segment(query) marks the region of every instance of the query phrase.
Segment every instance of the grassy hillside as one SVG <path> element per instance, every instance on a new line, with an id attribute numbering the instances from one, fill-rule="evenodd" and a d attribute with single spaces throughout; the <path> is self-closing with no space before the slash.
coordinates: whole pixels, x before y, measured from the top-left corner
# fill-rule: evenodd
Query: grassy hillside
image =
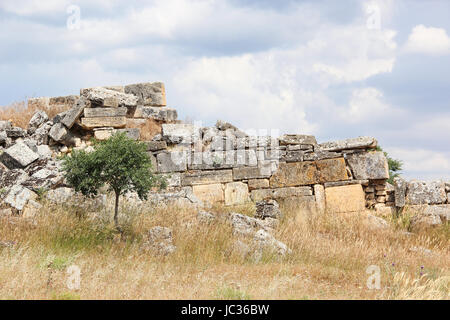
<path id="1" fill-rule="evenodd" d="M 341 215 L 325 215 L 307 214 L 295 209 L 285 209 L 285 216 L 275 234 L 276 238 L 285 243 L 292 249 L 292 254 L 280 258 L 266 253 L 258 263 L 233 249 L 235 239 L 226 220 L 210 224 L 198 223 L 196 210 L 187 208 L 153 209 L 148 205 L 137 208 L 126 204 L 122 208 L 121 222 L 125 227 L 125 235 L 122 239 L 115 233 L 110 214 L 112 203 L 105 211 L 94 214 L 81 214 L 70 208 L 57 207 L 46 204 L 34 218 L 7 216 L 0 217 L 0 272 L 0 299 L 449 299 L 450 273 L 450 241 L 448 225 L 420 234 L 405 233 L 405 221 L 390 221 L 392 227 L 387 230 L 373 230 L 359 214 Z M 171 227 L 177 251 L 167 257 L 158 256 L 147 250 L 144 244 L 147 230 L 156 225 Z M 369 290 L 366 285 L 369 276 L 365 271 L 372 264 L 381 268 L 381 290 Z M 79 290 L 69 290 L 67 267 L 77 265 L 82 272 Z M 252 214 L 253 208 L 248 206 L 239 208 L 214 207 L 213 211 L 224 217 L 231 211 Z M 12 240 L 15 244 L 8 246 L 6 242 Z"/>

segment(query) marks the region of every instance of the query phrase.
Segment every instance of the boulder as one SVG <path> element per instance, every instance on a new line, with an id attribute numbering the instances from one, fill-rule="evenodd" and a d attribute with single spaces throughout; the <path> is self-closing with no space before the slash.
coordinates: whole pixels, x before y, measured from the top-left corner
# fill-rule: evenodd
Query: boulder
<path id="1" fill-rule="evenodd" d="M 371 149 L 376 148 L 377 144 L 377 140 L 372 137 L 360 137 L 356 138 L 352 138 L 344 140 L 340 140 L 328 142 L 323 143 L 318 146 L 320 150 L 327 151 L 338 151 L 356 149 Z"/>
<path id="2" fill-rule="evenodd" d="M 159 226 L 151 228 L 148 232 L 148 239 L 146 245 L 148 248 L 157 253 L 165 256 L 169 254 L 174 252 L 177 248 L 173 244 L 172 230 L 170 228 Z"/>
<path id="3" fill-rule="evenodd" d="M 1 154 L 0 159 L 9 169 L 19 168 L 23 168 L 27 166 L 39 158 L 39 155 L 32 150 L 23 142 L 20 142 L 15 144 L 7 149 Z"/>
<path id="4" fill-rule="evenodd" d="M 124 90 L 126 94 L 132 94 L 138 98 L 137 103 L 141 105 L 150 106 L 165 106 L 166 104 L 165 85 L 161 82 L 155 82 L 151 83 L 141 83 L 124 86 Z"/>
<path id="5" fill-rule="evenodd" d="M 274 238 L 275 237 L 263 229 L 260 229 L 255 233 L 254 238 L 256 247 L 259 252 L 259 256 L 261 256 L 263 250 L 269 250 L 281 256 L 285 256 L 287 254 L 291 254 L 292 252 L 287 246 L 287 245 L 280 241 Z"/>
<path id="6" fill-rule="evenodd" d="M 406 203 L 410 205 L 431 204 L 442 204 L 446 202 L 447 198 L 445 191 L 445 183 L 441 181 L 426 182 L 413 180 L 408 183 L 407 187 L 406 196 Z"/>
<path id="7" fill-rule="evenodd" d="M 16 139 L 15 138 L 25 137 L 27 134 L 26 130 L 23 129 L 19 127 L 12 127 L 10 128 L 5 130 L 8 137 Z"/>
<path id="8" fill-rule="evenodd" d="M 270 230 L 264 222 L 260 219 L 253 218 L 248 216 L 237 213 L 231 213 L 229 218 L 231 223 L 233 235 L 249 236 L 253 236 L 258 230 L 262 229 L 266 230 Z"/>
<path id="9" fill-rule="evenodd" d="M 354 179 L 369 179 L 374 180 L 389 179 L 389 169 L 387 160 L 383 152 L 377 151 L 378 152 L 361 153 L 348 155 L 347 161 L 353 173 Z"/>

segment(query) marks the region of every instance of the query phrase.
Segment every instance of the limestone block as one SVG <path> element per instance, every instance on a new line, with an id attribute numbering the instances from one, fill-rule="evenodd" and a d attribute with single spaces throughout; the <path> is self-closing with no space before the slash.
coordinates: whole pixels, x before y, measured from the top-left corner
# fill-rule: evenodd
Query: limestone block
<path id="1" fill-rule="evenodd" d="M 309 135 L 291 134 L 285 134 L 279 138 L 280 145 L 303 144 L 301 145 L 315 145 L 318 143 L 317 142 L 314 136 Z"/>
<path id="2" fill-rule="evenodd" d="M 89 107 L 89 102 L 83 97 L 81 97 L 74 105 L 72 108 L 67 111 L 64 117 L 61 121 L 61 123 L 65 125 L 68 129 L 70 129 L 76 121 L 82 114 L 84 110 L 88 105 Z"/>
<path id="3" fill-rule="evenodd" d="M 221 184 L 210 184 L 206 185 L 196 185 L 192 187 L 193 193 L 198 199 L 204 202 L 208 203 L 223 202 L 224 200 L 224 196 L 223 185 Z"/>
<path id="4" fill-rule="evenodd" d="M 162 173 L 186 171 L 187 167 L 187 156 L 186 152 L 162 152 L 157 155 L 158 172 Z"/>
<path id="5" fill-rule="evenodd" d="M 407 187 L 406 196 L 406 203 L 411 205 L 430 204 L 442 204 L 446 202 L 447 196 L 445 190 L 445 183 L 441 181 L 425 182 L 413 180 L 408 183 Z"/>
<path id="6" fill-rule="evenodd" d="M 217 170 L 197 171 L 193 171 L 187 172 L 182 174 L 182 186 L 198 185 L 213 184 L 220 183 L 224 183 L 233 181 L 232 170 Z"/>
<path id="7" fill-rule="evenodd" d="M 84 128 L 91 129 L 101 127 L 109 127 L 120 128 L 125 127 L 127 122 L 126 123 L 127 118 L 125 116 L 122 116 L 118 117 L 97 117 L 87 118 L 85 117 L 81 119 L 81 124 Z"/>
<path id="8" fill-rule="evenodd" d="M 49 120 L 48 116 L 45 111 L 41 110 L 36 111 L 28 123 L 28 133 L 30 134 L 34 133 L 35 129 L 36 129 Z"/>
<path id="9" fill-rule="evenodd" d="M 350 167 L 353 173 L 355 179 L 389 179 L 389 169 L 387 160 L 383 152 L 378 151 L 376 152 L 372 152 L 361 154 L 352 154 L 348 156 L 347 160 Z"/>
<path id="10" fill-rule="evenodd" d="M 200 128 L 191 124 L 162 124 L 162 133 L 163 139 L 170 143 L 174 144 L 185 143 L 193 143 L 200 140 Z"/>
<path id="11" fill-rule="evenodd" d="M 151 118 L 156 120 L 170 122 L 168 121 L 173 121 L 177 119 L 178 115 L 176 110 L 172 108 L 150 107 L 142 106 L 138 106 L 135 111 L 134 113 L 134 117 L 137 118 Z"/>
<path id="12" fill-rule="evenodd" d="M 292 186 L 310 185 L 327 182 L 339 181 L 348 179 L 345 162 L 344 158 L 339 158 L 335 159 L 329 159 L 311 162 L 280 163 L 278 171 L 274 173 L 270 179 L 270 185 L 272 188 Z"/>
<path id="13" fill-rule="evenodd" d="M 106 108 L 85 108 L 84 111 L 84 117 L 88 118 L 97 117 L 113 117 L 126 116 L 127 114 L 128 109 L 126 107 L 108 108 L 104 107 Z"/>
<path id="14" fill-rule="evenodd" d="M 377 145 L 377 140 L 372 137 L 360 137 L 356 138 L 353 138 L 342 140 L 327 142 L 319 144 L 319 148 L 324 151 L 338 151 L 354 149 L 360 149 L 375 148 Z"/>
<path id="15" fill-rule="evenodd" d="M 22 142 L 18 142 L 4 151 L 0 156 L 1 161 L 10 169 L 19 168 L 23 168 L 27 166 L 36 160 L 39 159 L 39 155 L 29 148 L 26 144 Z"/>
<path id="16" fill-rule="evenodd" d="M 249 201 L 249 195 L 248 188 L 247 184 L 240 182 L 230 182 L 225 185 L 225 205 L 238 205 L 243 204 Z"/>
<path id="17" fill-rule="evenodd" d="M 365 195 L 363 189 L 361 185 L 347 185 L 349 186 L 344 186 L 325 188 L 325 193 L 326 207 L 329 212 L 337 213 L 346 212 L 352 212 L 363 211 L 365 208 Z"/>
<path id="18" fill-rule="evenodd" d="M 151 106 L 165 106 L 166 104 L 165 85 L 161 82 L 154 82 L 152 83 L 141 83 L 124 86 L 126 87 L 124 89 L 126 94 L 132 94 L 138 97 L 138 104 L 142 105 Z"/>
<path id="19" fill-rule="evenodd" d="M 256 179 L 267 178 L 271 176 L 271 171 L 270 167 L 264 166 L 259 166 L 255 167 L 243 167 L 233 168 L 233 179 L 236 180 L 241 180 Z"/>
<path id="20" fill-rule="evenodd" d="M 4 202 L 13 208 L 19 211 L 22 211 L 29 200 L 33 200 L 37 199 L 37 195 L 32 191 L 26 188 L 19 185 L 14 185 L 10 190 L 8 194 L 4 200 Z"/>
<path id="21" fill-rule="evenodd" d="M 105 99 L 110 102 L 106 104 L 111 106 L 111 98 L 118 99 L 118 106 L 133 107 L 137 106 L 138 99 L 135 95 L 123 93 L 113 90 L 106 89 L 101 87 L 95 87 L 97 88 L 83 89 L 82 96 L 86 98 L 92 102 L 97 105 L 103 106 Z"/>
<path id="22" fill-rule="evenodd" d="M 320 213 L 324 213 L 326 209 L 325 193 L 325 189 L 323 185 L 317 184 L 313 186 L 315 198 L 317 211 Z"/>
<path id="23" fill-rule="evenodd" d="M 147 146 L 147 151 L 158 151 L 162 150 L 167 149 L 167 143 L 164 141 L 146 141 L 145 143 Z"/>
<path id="24" fill-rule="evenodd" d="M 140 136 L 140 129 L 138 128 L 128 128 L 126 129 L 114 129 L 96 130 L 94 131 L 94 135 L 95 139 L 100 140 L 105 140 L 111 137 L 113 134 L 118 133 L 125 132 L 126 136 L 131 139 L 135 140 L 139 140 Z"/>
<path id="25" fill-rule="evenodd" d="M 267 179 L 249 179 L 248 182 L 248 186 L 249 190 L 262 189 L 269 188 L 269 180 Z"/>

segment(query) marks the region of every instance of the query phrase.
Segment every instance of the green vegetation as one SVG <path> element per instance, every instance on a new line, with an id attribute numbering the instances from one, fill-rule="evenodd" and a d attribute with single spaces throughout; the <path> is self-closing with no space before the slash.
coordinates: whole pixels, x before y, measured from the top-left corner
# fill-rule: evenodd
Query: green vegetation
<path id="1" fill-rule="evenodd" d="M 79 192 L 86 196 L 92 197 L 97 195 L 100 188 L 107 184 L 109 191 L 113 191 L 115 195 L 115 202 L 114 221 L 117 231 L 122 232 L 118 222 L 118 216 L 119 200 L 120 196 L 130 191 L 136 192 L 141 200 L 146 200 L 149 192 L 151 188 L 156 187 L 165 188 L 166 184 L 165 179 L 152 173 L 152 165 L 151 160 L 146 151 L 146 145 L 141 142 L 135 141 L 127 137 L 125 133 L 118 133 L 113 135 L 108 139 L 104 141 L 94 141 L 94 151 L 89 153 L 83 150 L 79 151 L 74 151 L 71 156 L 64 157 L 63 165 L 63 169 L 69 185 Z"/>
<path id="2" fill-rule="evenodd" d="M 377 151 L 383 151 L 387 159 L 388 160 L 389 172 L 389 177 L 388 181 L 389 183 L 393 184 L 393 182 L 394 178 L 399 176 L 403 166 L 403 161 L 396 159 L 391 158 L 388 154 L 388 153 L 384 151 L 383 150 L 380 146 L 377 146 Z"/>

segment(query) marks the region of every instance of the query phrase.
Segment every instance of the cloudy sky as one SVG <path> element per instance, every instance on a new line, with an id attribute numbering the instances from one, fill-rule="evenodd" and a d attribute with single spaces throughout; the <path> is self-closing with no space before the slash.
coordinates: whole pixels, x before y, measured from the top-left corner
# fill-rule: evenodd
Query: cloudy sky
<path id="1" fill-rule="evenodd" d="M 321 141 L 366 135 L 375 136 L 383 148 L 392 156 L 404 160 L 404 177 L 425 179 L 450 178 L 450 18 L 450 1 L 443 0 L 415 1 L 349 1 L 192 0 L 132 1 L 102 0 L 95 1 L 81 0 L 0 0 L 0 106 L 38 96 L 56 96 L 77 94 L 82 87 L 125 84 L 152 81 L 163 81 L 166 85 L 168 105 L 177 109 L 181 120 L 202 120 L 204 125 L 211 125 L 219 118 L 233 123 L 244 129 L 277 130 L 281 132 L 314 134 Z"/>

